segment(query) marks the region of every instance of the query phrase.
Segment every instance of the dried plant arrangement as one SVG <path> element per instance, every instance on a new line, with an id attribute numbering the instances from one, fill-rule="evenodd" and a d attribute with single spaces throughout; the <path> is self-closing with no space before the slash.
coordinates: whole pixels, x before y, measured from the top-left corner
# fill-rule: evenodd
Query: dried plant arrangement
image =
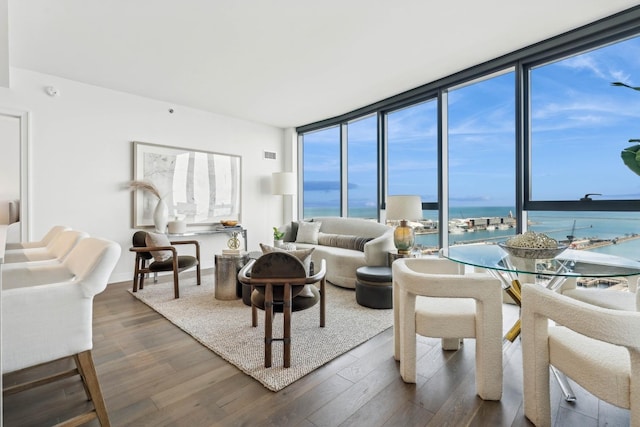
<path id="1" fill-rule="evenodd" d="M 134 180 L 129 182 L 129 187 L 131 191 L 141 190 L 144 191 L 148 191 L 159 199 L 161 199 L 160 193 L 156 186 L 150 182 L 146 181 Z"/>

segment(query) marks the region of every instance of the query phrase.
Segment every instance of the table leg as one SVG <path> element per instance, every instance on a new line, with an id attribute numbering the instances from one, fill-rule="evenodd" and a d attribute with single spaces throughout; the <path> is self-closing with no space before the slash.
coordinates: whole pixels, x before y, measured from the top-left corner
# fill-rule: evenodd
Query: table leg
<path id="1" fill-rule="evenodd" d="M 564 397 L 565 401 L 570 402 L 574 402 L 577 400 L 575 395 L 565 375 L 554 367 L 550 365 L 550 370 L 554 375 L 560 387 Z"/>

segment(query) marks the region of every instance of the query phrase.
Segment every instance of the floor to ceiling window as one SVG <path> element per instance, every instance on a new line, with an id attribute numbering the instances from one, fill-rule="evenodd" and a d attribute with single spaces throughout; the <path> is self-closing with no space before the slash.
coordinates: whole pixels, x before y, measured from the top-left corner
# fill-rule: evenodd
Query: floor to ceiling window
<path id="1" fill-rule="evenodd" d="M 438 125 L 437 100 L 431 100 L 390 112 L 386 114 L 387 169 L 387 195 L 420 195 L 423 203 L 437 203 L 438 199 Z M 423 218 L 419 225 L 415 224 L 416 228 L 416 244 L 426 249 L 438 247 L 438 236 L 437 232 L 438 210 L 423 210 Z"/>
<path id="2" fill-rule="evenodd" d="M 377 116 L 373 115 L 364 118 L 352 121 L 347 124 L 347 198 L 348 217 L 378 219 L 378 159 Z"/>
<path id="3" fill-rule="evenodd" d="M 567 201 L 582 202 L 585 209 L 598 202 L 639 200 L 640 196 L 640 177 L 623 164 L 620 151 L 638 143 L 628 143 L 629 139 L 640 138 L 640 92 L 611 84 L 617 82 L 639 86 L 640 79 L 640 36 L 535 66 L 530 69 L 530 154 L 531 174 L 530 197 L 531 201 Z M 636 254 L 640 258 L 640 215 L 636 212 L 612 212 L 605 208 L 596 210 L 537 210 L 528 212 L 530 229 L 545 233 L 575 248 L 620 255 Z"/>
<path id="4" fill-rule="evenodd" d="M 420 195 L 423 205 L 423 223 L 418 232 L 417 244 L 436 248 L 440 241 L 450 244 L 503 240 L 520 230 L 542 231 L 577 247 L 612 253 L 632 254 L 640 260 L 640 177 L 625 165 L 620 154 L 625 148 L 640 144 L 629 139 L 640 139 L 640 90 L 611 84 L 618 81 L 637 88 L 640 84 L 640 38 L 634 10 L 626 22 L 617 16 L 606 29 L 601 22 L 504 56 L 342 116 L 299 128 L 302 154 L 304 217 L 322 214 L 369 217 L 383 216 L 384 198 L 390 195 Z M 440 213 L 449 224 L 438 224 Z M 439 112 L 438 98 L 446 104 Z M 378 142 L 378 126 L 384 130 Z M 436 210 L 448 206 L 446 213 Z M 377 116 L 385 120 L 378 125 Z"/>
<path id="5" fill-rule="evenodd" d="M 341 216 L 341 175 L 340 126 L 334 126 L 329 128 L 305 134 L 303 142 L 303 205 L 302 218 L 311 218 L 315 216 Z"/>
<path id="6" fill-rule="evenodd" d="M 515 233 L 515 161 L 515 73 L 512 71 L 484 79 L 450 90 L 448 96 L 448 128 L 449 240 L 450 244 L 479 241 L 500 240 Z"/>

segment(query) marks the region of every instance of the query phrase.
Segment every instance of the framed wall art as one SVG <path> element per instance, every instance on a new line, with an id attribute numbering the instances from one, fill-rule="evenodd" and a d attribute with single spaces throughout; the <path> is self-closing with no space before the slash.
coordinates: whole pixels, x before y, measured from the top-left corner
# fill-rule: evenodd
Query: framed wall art
<path id="1" fill-rule="evenodd" d="M 166 146 L 133 141 L 134 180 L 150 182 L 155 185 L 168 207 L 170 220 L 176 219 L 183 220 L 189 225 L 210 225 L 218 223 L 222 220 L 241 220 L 241 156 L 177 147 Z M 153 226 L 153 213 L 159 199 L 147 191 L 136 191 L 134 195 L 133 212 L 133 228 Z"/>

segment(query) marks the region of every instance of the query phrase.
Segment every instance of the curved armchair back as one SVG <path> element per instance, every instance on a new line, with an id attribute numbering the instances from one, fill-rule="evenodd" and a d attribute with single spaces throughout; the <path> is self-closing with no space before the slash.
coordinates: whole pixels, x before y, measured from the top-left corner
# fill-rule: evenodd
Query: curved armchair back
<path id="1" fill-rule="evenodd" d="M 522 338 L 524 397 L 524 411 L 527 418 L 537 425 L 551 425 L 551 412 L 549 384 L 549 365 L 553 365 L 598 398 L 619 407 L 630 409 L 630 425 L 636 426 L 640 424 L 640 312 L 620 310 L 599 307 L 556 293 L 538 285 L 524 284 L 522 290 Z M 553 326 L 548 323 L 550 319 L 562 326 Z"/>

